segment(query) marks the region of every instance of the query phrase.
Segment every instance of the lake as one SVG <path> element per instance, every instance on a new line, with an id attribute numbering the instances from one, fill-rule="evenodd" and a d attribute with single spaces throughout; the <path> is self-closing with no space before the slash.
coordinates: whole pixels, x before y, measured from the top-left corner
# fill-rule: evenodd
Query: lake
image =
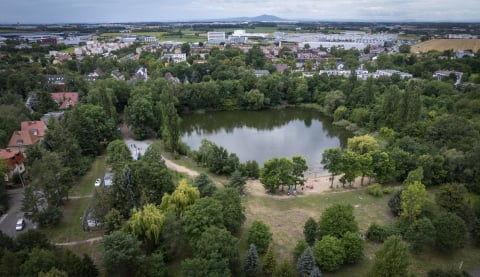
<path id="1" fill-rule="evenodd" d="M 202 139 L 207 139 L 227 149 L 229 153 L 236 153 L 242 163 L 248 160 L 256 160 L 261 167 L 265 161 L 277 157 L 284 157 L 291 158 L 295 155 L 302 155 L 307 161 L 309 171 L 322 174 L 327 174 L 320 163 L 323 151 L 328 148 L 345 147 L 350 134 L 343 129 L 332 125 L 329 119 L 314 109 L 300 108 L 287 108 L 287 109 L 256 111 L 231 111 L 183 115 L 181 126 L 182 141 L 186 143 L 192 150 L 198 150 L 201 144 Z"/>

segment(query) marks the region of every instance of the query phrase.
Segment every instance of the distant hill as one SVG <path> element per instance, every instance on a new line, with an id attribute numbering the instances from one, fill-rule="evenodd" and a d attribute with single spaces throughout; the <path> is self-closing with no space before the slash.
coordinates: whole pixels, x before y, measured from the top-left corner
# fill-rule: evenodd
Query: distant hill
<path id="1" fill-rule="evenodd" d="M 268 15 L 264 14 L 259 16 L 253 17 L 245 17 L 227 18 L 214 20 L 214 21 L 231 22 L 277 22 L 286 21 L 290 21 L 292 20 L 285 19 L 272 15 Z"/>
<path id="2" fill-rule="evenodd" d="M 431 50 L 436 50 L 441 52 L 447 50 L 452 49 L 453 51 L 464 50 L 472 50 L 475 54 L 480 48 L 480 39 L 435 39 L 416 44 L 411 47 L 411 53 L 422 52 L 427 52 Z"/>

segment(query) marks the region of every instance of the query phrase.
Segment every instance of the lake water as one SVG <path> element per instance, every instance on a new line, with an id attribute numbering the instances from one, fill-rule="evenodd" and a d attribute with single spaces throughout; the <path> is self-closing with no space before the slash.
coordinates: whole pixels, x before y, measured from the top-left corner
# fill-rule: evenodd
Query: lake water
<path id="1" fill-rule="evenodd" d="M 227 149 L 229 153 L 236 153 L 242 163 L 248 160 L 256 160 L 261 167 L 265 161 L 277 157 L 285 157 L 290 158 L 296 155 L 301 155 L 307 160 L 309 171 L 322 174 L 327 174 L 320 163 L 323 151 L 328 148 L 345 147 L 349 135 L 344 129 L 333 126 L 328 118 L 324 117 L 321 113 L 312 109 L 300 108 L 287 108 L 289 109 L 258 111 L 234 111 L 199 114 L 183 115 L 181 126 L 182 140 L 193 150 L 197 150 L 201 144 L 202 139 L 207 139 Z"/>

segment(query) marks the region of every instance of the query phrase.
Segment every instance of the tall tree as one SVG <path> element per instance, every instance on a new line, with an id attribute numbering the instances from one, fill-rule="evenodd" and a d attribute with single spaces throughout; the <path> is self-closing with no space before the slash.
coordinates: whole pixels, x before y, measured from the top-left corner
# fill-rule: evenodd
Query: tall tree
<path id="1" fill-rule="evenodd" d="M 165 216 L 161 210 L 153 204 L 148 204 L 139 209 L 133 208 L 131 218 L 127 222 L 127 228 L 135 235 L 143 241 L 145 245 L 151 249 L 158 245 L 160 241 L 160 237 L 165 220 Z"/>
<path id="2" fill-rule="evenodd" d="M 261 221 L 256 220 L 252 224 L 248 229 L 248 235 L 247 240 L 249 244 L 254 244 L 257 248 L 258 253 L 262 254 L 266 252 L 269 245 L 272 239 L 272 234 L 268 225 L 267 225 Z"/>
<path id="3" fill-rule="evenodd" d="M 273 274 L 277 265 L 274 253 L 273 243 L 270 243 L 268 247 L 267 251 L 264 256 L 262 262 L 262 268 L 264 273 L 271 275 Z"/>
<path id="4" fill-rule="evenodd" d="M 345 250 L 343 246 L 342 241 L 338 238 L 330 235 L 322 236 L 322 240 L 316 241 L 313 247 L 313 251 L 316 261 L 322 269 L 329 271 L 337 271 L 344 262 L 346 257 Z"/>
<path id="5" fill-rule="evenodd" d="M 254 244 L 250 244 L 245 261 L 244 269 L 247 276 L 257 276 L 261 271 L 261 266 L 259 257 L 258 253 Z"/>
<path id="6" fill-rule="evenodd" d="M 345 251 L 345 263 L 350 264 L 355 264 L 362 260 L 363 258 L 364 242 L 357 233 L 350 232 L 346 232 L 348 233 L 345 233 L 342 240 L 344 249 Z"/>
<path id="7" fill-rule="evenodd" d="M 202 234 L 207 229 L 212 226 L 220 228 L 224 227 L 223 223 L 223 219 L 222 206 L 220 202 L 210 197 L 202 198 L 195 201 L 193 205 L 184 213 L 183 217 L 183 221 L 185 236 L 190 245 L 194 246 L 198 239 Z"/>
<path id="8" fill-rule="evenodd" d="M 141 242 L 137 240 L 135 236 L 120 231 L 116 231 L 109 235 L 106 235 L 103 239 L 103 263 L 108 273 L 120 276 L 132 276 L 135 272 L 136 268 L 140 265 L 144 257 L 141 250 Z"/>
<path id="9" fill-rule="evenodd" d="M 402 241 L 401 236 L 390 236 L 385 242 L 383 246 L 380 250 L 376 252 L 373 266 L 369 274 L 369 276 L 399 277 L 408 276 L 408 267 L 410 263 L 409 258 L 407 246 Z"/>
<path id="10" fill-rule="evenodd" d="M 292 174 L 295 180 L 295 190 L 296 188 L 297 183 L 298 184 L 303 186 L 305 181 L 304 178 L 304 173 L 308 168 L 306 160 L 301 156 L 293 156 L 292 160 L 293 170 L 292 169 Z"/>
<path id="11" fill-rule="evenodd" d="M 114 178 L 113 192 L 114 202 L 113 206 L 123 214 L 124 218 L 128 218 L 130 212 L 133 208 L 138 206 L 139 202 L 139 194 L 138 189 L 131 170 L 129 166 L 125 165 L 119 178 Z"/>
<path id="12" fill-rule="evenodd" d="M 439 250 L 446 252 L 451 252 L 460 249 L 464 247 L 466 241 L 467 229 L 465 224 L 463 220 L 455 214 L 447 212 L 439 215 L 432 223 L 436 230 L 435 245 Z"/>
<path id="13" fill-rule="evenodd" d="M 200 198 L 201 197 L 211 196 L 216 190 L 216 188 L 213 182 L 208 176 L 206 173 L 203 172 L 194 178 L 193 186 L 199 189 L 200 194 Z"/>
<path id="14" fill-rule="evenodd" d="M 200 194 L 197 188 L 192 187 L 185 179 L 181 179 L 178 186 L 172 194 L 167 193 L 163 196 L 160 208 L 161 209 L 166 212 L 174 212 L 178 216 L 182 216 L 185 211 L 198 199 Z"/>
<path id="15" fill-rule="evenodd" d="M 318 229 L 318 225 L 316 221 L 313 218 L 309 217 L 305 223 L 304 226 L 303 232 L 305 239 L 305 240 L 311 247 L 313 244 L 317 236 Z"/>
<path id="16" fill-rule="evenodd" d="M 402 212 L 400 213 L 400 217 L 410 223 L 412 223 L 416 220 L 417 216 L 421 213 L 424 202 L 425 202 L 426 192 L 425 186 L 419 182 L 415 182 L 409 185 L 401 194 L 401 202 Z"/>
<path id="17" fill-rule="evenodd" d="M 331 183 L 330 188 L 333 188 L 334 177 L 342 172 L 342 153 L 340 148 L 329 148 L 331 149 L 327 149 L 323 152 L 321 164 L 324 164 L 323 168 L 327 170 L 331 173 Z"/>
<path id="18" fill-rule="evenodd" d="M 225 188 L 217 191 L 213 194 L 213 198 L 220 202 L 222 206 L 223 221 L 225 228 L 233 234 L 237 234 L 239 232 L 242 225 L 246 219 L 243 205 L 242 205 L 239 193 L 233 188 Z"/>
<path id="19" fill-rule="evenodd" d="M 230 178 L 229 182 L 227 186 L 230 187 L 235 188 L 238 192 L 239 193 L 243 195 L 245 191 L 245 189 L 246 181 L 247 177 L 243 175 L 243 173 L 239 170 L 238 169 L 234 171 L 230 177 Z"/>
<path id="20" fill-rule="evenodd" d="M 260 180 L 265 188 L 272 193 L 276 191 L 279 186 L 288 185 L 293 185 L 293 180 L 292 175 L 293 165 L 292 161 L 286 158 L 275 158 L 266 162 L 261 170 L 261 175 Z"/>
<path id="21" fill-rule="evenodd" d="M 309 276 L 316 264 L 315 258 L 311 248 L 307 247 L 304 251 L 300 257 L 297 262 L 297 271 L 299 275 L 303 277 L 308 276 Z"/>
<path id="22" fill-rule="evenodd" d="M 423 218 L 418 220 L 417 220 L 410 225 L 405 234 L 406 240 L 410 242 L 412 250 L 418 253 L 426 246 L 432 245 L 435 240 L 436 232 L 435 228 L 432 223 L 428 218 Z"/>
<path id="23" fill-rule="evenodd" d="M 132 160 L 132 156 L 130 151 L 124 141 L 118 139 L 109 143 L 107 147 L 107 163 L 111 165 L 113 170 L 119 172 L 128 162 Z"/>

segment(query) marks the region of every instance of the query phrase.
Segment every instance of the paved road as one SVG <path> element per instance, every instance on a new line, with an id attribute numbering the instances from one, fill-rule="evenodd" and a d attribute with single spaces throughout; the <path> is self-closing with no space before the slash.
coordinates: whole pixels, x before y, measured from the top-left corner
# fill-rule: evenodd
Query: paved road
<path id="1" fill-rule="evenodd" d="M 30 221 L 26 220 L 27 222 L 26 226 L 23 231 L 16 231 L 15 228 L 16 222 L 19 217 L 23 217 L 23 213 L 21 210 L 22 206 L 23 194 L 23 187 L 18 189 L 14 189 L 8 190 L 10 208 L 7 213 L 0 217 L 0 230 L 4 233 L 11 237 L 15 237 L 19 233 L 24 232 L 29 229 L 33 228 L 33 224 Z"/>

